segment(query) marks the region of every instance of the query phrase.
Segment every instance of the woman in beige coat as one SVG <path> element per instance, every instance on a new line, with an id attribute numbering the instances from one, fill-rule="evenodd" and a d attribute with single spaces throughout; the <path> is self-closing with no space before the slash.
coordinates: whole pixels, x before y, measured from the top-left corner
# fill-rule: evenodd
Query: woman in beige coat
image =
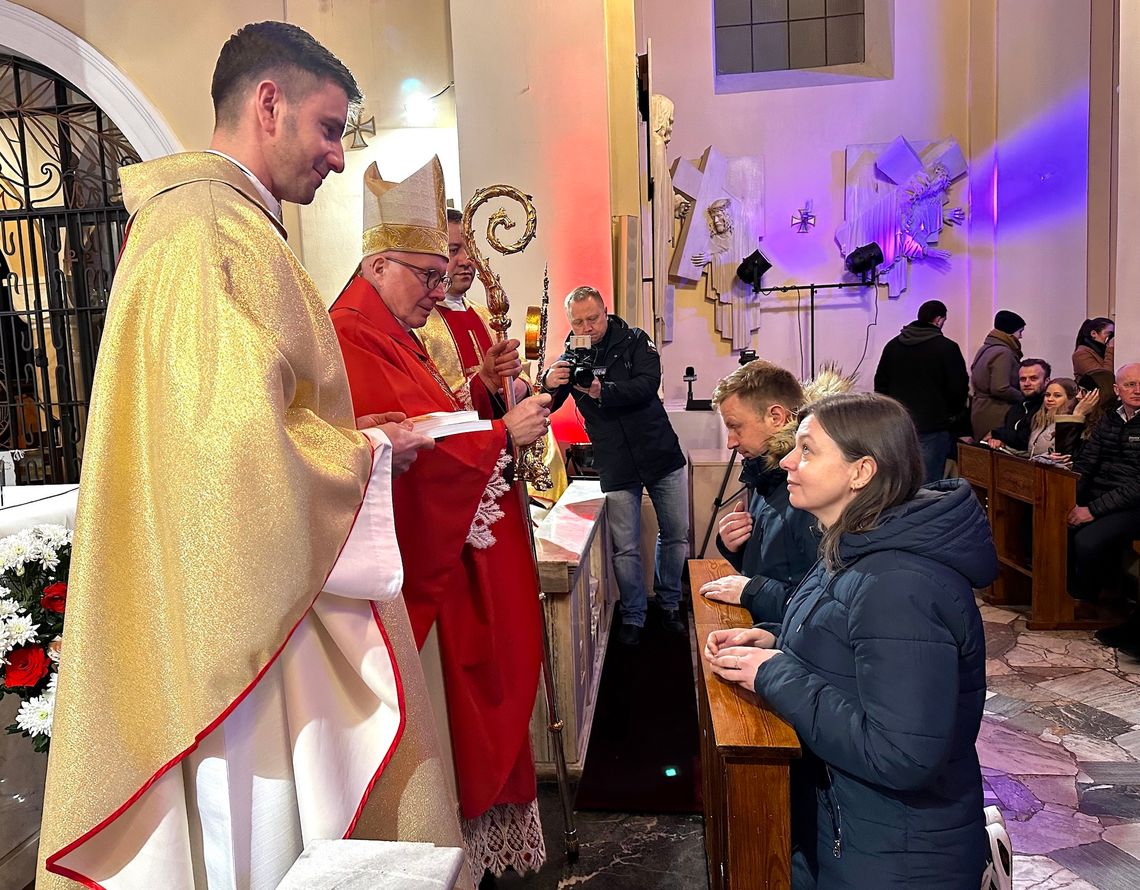
<path id="1" fill-rule="evenodd" d="M 1024 399 L 1018 384 L 1019 363 L 1022 358 L 1021 337 L 1027 322 L 1013 311 L 1001 310 L 995 315 L 994 328 L 985 338 L 971 365 L 970 378 L 973 394 L 971 404 L 971 425 L 974 438 L 979 440 L 988 433 L 1002 424 L 1009 408 Z"/>

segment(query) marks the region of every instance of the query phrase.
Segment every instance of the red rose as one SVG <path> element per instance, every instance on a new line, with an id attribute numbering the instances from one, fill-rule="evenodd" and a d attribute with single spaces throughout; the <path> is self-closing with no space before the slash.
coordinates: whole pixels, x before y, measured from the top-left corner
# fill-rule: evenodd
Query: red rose
<path id="1" fill-rule="evenodd" d="M 67 592 L 67 584 L 64 582 L 57 582 L 44 589 L 40 604 L 43 609 L 53 612 L 61 614 L 65 611 L 65 604 Z"/>
<path id="2" fill-rule="evenodd" d="M 9 653 L 4 679 L 5 685 L 10 688 L 35 686 L 49 673 L 49 660 L 43 648 L 39 646 L 26 646 L 14 650 Z"/>

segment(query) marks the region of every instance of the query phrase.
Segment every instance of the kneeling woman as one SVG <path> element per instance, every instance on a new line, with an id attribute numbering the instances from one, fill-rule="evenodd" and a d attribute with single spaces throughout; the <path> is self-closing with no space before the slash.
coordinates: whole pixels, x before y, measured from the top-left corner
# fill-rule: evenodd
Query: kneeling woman
<path id="1" fill-rule="evenodd" d="M 824 530 L 820 561 L 790 600 L 778 636 L 762 630 L 715 632 L 704 652 L 717 674 L 758 693 L 797 730 L 815 789 L 815 840 L 793 836 L 793 843 L 810 855 L 796 869 L 796 887 L 843 888 L 923 888 L 927 890 L 977 890 L 986 861 L 982 782 L 975 746 L 985 698 L 985 648 L 982 625 L 972 589 L 987 586 L 997 575 L 996 556 L 986 516 L 967 483 L 950 479 L 920 489 L 923 473 L 916 432 L 904 408 L 889 398 L 868 393 L 827 396 L 805 411 L 792 452 L 784 459 L 791 504 L 815 515 Z"/>

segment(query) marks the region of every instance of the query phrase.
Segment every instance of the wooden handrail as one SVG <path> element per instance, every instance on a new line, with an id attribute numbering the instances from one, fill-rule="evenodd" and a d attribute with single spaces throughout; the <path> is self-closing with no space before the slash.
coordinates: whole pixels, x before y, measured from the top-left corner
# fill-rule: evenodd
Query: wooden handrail
<path id="1" fill-rule="evenodd" d="M 699 661 L 708 698 L 709 710 L 716 746 L 724 755 L 747 757 L 752 760 L 769 759 L 785 761 L 800 754 L 800 743 L 792 727 L 774 712 L 760 697 L 716 676 L 700 654 L 710 632 L 720 629 L 751 627 L 752 619 L 743 607 L 714 602 L 700 595 L 699 590 L 705 582 L 735 573 L 728 562 L 722 559 L 688 561 Z"/>

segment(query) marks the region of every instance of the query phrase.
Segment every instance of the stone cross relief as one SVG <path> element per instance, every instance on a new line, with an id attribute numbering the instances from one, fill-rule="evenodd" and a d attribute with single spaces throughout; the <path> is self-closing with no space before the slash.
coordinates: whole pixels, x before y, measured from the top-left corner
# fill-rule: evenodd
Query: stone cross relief
<path id="1" fill-rule="evenodd" d="M 889 298 L 898 298 L 907 287 L 909 264 L 915 260 L 946 264 L 951 253 L 935 246 L 945 225 L 957 225 L 965 221 L 964 209 L 949 206 L 951 186 L 967 174 L 967 163 L 956 141 L 951 137 L 938 142 L 910 142 L 901 135 L 891 143 L 848 146 L 846 152 L 845 222 L 836 230 L 836 242 L 843 257 L 862 245 L 874 242 L 882 248 L 884 259 L 878 270 L 879 280 L 887 285 Z"/>
<path id="2" fill-rule="evenodd" d="M 715 328 L 723 338 L 731 341 L 733 350 L 746 349 L 759 325 L 760 311 L 750 287 L 735 275 L 741 261 L 756 249 L 763 232 L 763 163 L 759 156 L 726 157 L 710 145 L 696 162 L 680 158 L 673 163 L 672 177 L 681 224 L 669 268 L 670 279 L 695 285 L 707 270 L 709 283 L 709 299 L 715 301 Z M 666 332 L 671 335 L 672 318 L 666 320 Z"/>

